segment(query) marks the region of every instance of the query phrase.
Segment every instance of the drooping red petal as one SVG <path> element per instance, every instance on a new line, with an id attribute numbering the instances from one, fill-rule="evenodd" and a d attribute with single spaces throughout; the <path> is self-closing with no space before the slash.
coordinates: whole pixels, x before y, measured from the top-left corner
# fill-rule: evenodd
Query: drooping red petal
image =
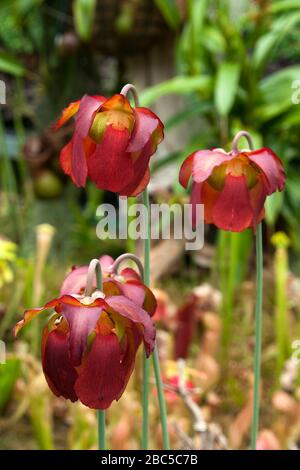
<path id="1" fill-rule="evenodd" d="M 281 191 L 283 189 L 285 182 L 285 172 L 281 160 L 277 156 L 271 149 L 267 148 L 263 148 L 261 149 L 247 153 L 249 160 L 256 164 L 263 172 L 265 176 L 268 183 L 268 194 L 271 194 L 277 190 Z"/>
<path id="2" fill-rule="evenodd" d="M 128 129 L 119 130 L 114 128 L 112 125 L 108 125 L 102 139 L 100 144 L 96 145 L 95 152 L 89 156 L 87 163 L 88 165 L 88 173 L 91 180 L 94 181 L 98 188 L 114 192 L 118 192 L 124 185 L 128 184 L 132 181 L 133 173 L 133 164 L 129 155 L 126 151 L 130 135 Z"/>
<path id="3" fill-rule="evenodd" d="M 123 393 L 126 387 L 130 377 L 133 371 L 135 363 L 135 359 L 137 351 L 142 342 L 142 335 L 140 329 L 133 325 L 132 324 L 130 328 L 126 328 L 123 341 L 122 339 L 121 348 L 123 352 L 121 367 L 122 365 L 122 373 L 124 380 L 124 385 L 119 394 L 118 400 Z"/>
<path id="4" fill-rule="evenodd" d="M 193 160 L 196 152 L 194 152 L 185 159 L 181 166 L 179 173 L 179 181 L 181 185 L 185 188 L 187 188 L 192 172 L 192 170 Z"/>
<path id="5" fill-rule="evenodd" d="M 71 168 L 72 179 L 75 184 L 79 187 L 84 187 L 85 185 L 88 172 L 84 143 L 84 139 L 75 131 L 72 140 Z"/>
<path id="6" fill-rule="evenodd" d="M 81 138 L 85 138 L 88 134 L 90 129 L 95 112 L 101 107 L 102 101 L 94 97 L 85 94 L 81 100 L 80 105 L 76 118 L 75 130 Z M 103 101 L 105 100 L 103 97 Z"/>
<path id="7" fill-rule="evenodd" d="M 87 346 L 88 335 L 94 330 L 103 310 L 103 307 L 86 307 L 82 305 L 80 307 L 69 305 L 62 303 L 62 307 L 61 312 L 63 316 L 67 321 L 69 326 L 69 343 L 70 359 L 73 365 L 76 366 L 80 365 L 82 358 Z"/>
<path id="8" fill-rule="evenodd" d="M 147 186 L 148 186 L 150 179 L 150 171 L 147 167 L 145 173 L 142 179 L 138 180 L 139 176 L 135 175 L 134 175 L 132 183 L 123 188 L 119 191 L 120 196 L 134 197 L 142 193 Z"/>
<path id="9" fill-rule="evenodd" d="M 84 362 L 80 368 L 79 375 L 75 385 L 75 390 L 81 402 L 87 406 L 94 409 L 105 409 L 109 407 L 112 401 L 119 398 L 125 386 L 125 378 L 122 369 L 121 363 L 123 354 L 117 336 L 113 333 L 106 335 L 96 334 L 95 338 L 92 344 L 91 350 L 87 353 Z"/>
<path id="10" fill-rule="evenodd" d="M 226 230 L 239 232 L 246 229 L 252 225 L 254 213 L 251 204 L 249 194 L 244 176 L 235 177 L 230 175 L 226 176 L 224 188 L 220 193 L 218 198 L 213 208 L 212 213 L 213 223 L 219 228 Z"/>
<path id="11" fill-rule="evenodd" d="M 57 121 L 54 126 L 54 130 L 56 130 L 59 128 L 67 121 L 77 113 L 80 105 L 80 100 L 77 100 L 77 101 L 70 103 L 67 107 L 63 109 L 61 116 Z"/>
<path id="12" fill-rule="evenodd" d="M 72 146 L 72 138 L 62 149 L 60 153 L 60 164 L 65 174 L 72 177 L 71 166 Z"/>
<path id="13" fill-rule="evenodd" d="M 139 306 L 144 308 L 149 314 L 151 317 L 154 313 L 156 308 L 156 300 L 151 290 L 146 286 L 139 280 L 138 281 L 134 280 L 129 280 L 124 283 L 115 281 L 120 289 L 120 294 L 124 295 L 135 303 Z"/>
<path id="14" fill-rule="evenodd" d="M 202 184 L 193 182 L 192 189 L 191 199 L 192 211 L 192 227 L 194 228 L 196 227 L 197 217 L 197 206 L 198 204 L 202 204 L 201 195 L 202 188 Z"/>
<path id="15" fill-rule="evenodd" d="M 133 131 L 127 148 L 127 152 L 132 153 L 141 151 L 150 140 L 153 133 L 159 126 L 163 126 L 161 122 L 157 116 L 153 112 L 146 108 L 138 107 L 134 109 L 135 122 Z"/>
<path id="16" fill-rule="evenodd" d="M 77 186 L 81 187 L 85 186 L 88 170 L 86 159 L 86 153 L 85 149 L 86 143 L 85 139 L 88 137 L 89 130 L 91 126 L 94 115 L 98 108 L 101 106 L 101 102 L 97 99 L 87 95 L 86 95 L 81 99 L 79 108 L 76 117 L 74 134 L 72 140 L 71 170 L 72 177 L 73 181 Z"/>
<path id="17" fill-rule="evenodd" d="M 204 182 L 201 187 L 201 201 L 204 205 L 204 215 L 205 223 L 209 224 L 213 222 L 212 212 L 216 201 L 218 198 L 220 194 L 220 192 L 211 187 L 211 186 L 208 182 Z"/>
<path id="18" fill-rule="evenodd" d="M 197 183 L 201 183 L 205 181 L 211 174 L 214 168 L 232 159 L 232 156 L 217 150 L 202 150 L 194 153 L 194 156 L 192 166 L 192 171 L 193 181 Z"/>
<path id="19" fill-rule="evenodd" d="M 42 313 L 46 310 L 54 308 L 60 303 L 60 299 L 55 299 L 45 304 L 44 307 L 26 310 L 24 313 L 23 319 L 18 322 L 15 326 L 13 332 L 15 337 L 23 327 L 30 322 L 37 316 Z"/>
<path id="20" fill-rule="evenodd" d="M 70 360 L 68 342 L 68 335 L 58 327 L 50 332 L 49 331 L 47 326 L 44 330 L 43 338 L 42 357 L 43 370 L 48 384 L 53 393 L 57 396 L 62 396 L 66 399 L 70 399 L 73 403 L 77 400 L 77 396 L 74 390 L 74 386 L 78 375 Z"/>
<path id="21" fill-rule="evenodd" d="M 143 328 L 144 332 L 144 336 L 143 340 L 145 345 L 146 352 L 149 357 L 154 348 L 154 344 L 155 338 L 156 333 L 154 325 L 149 315 L 146 311 L 124 296 L 114 296 L 106 299 L 107 304 L 112 308 L 115 312 L 123 317 L 128 319 L 135 323 L 140 324 Z"/>
<path id="22" fill-rule="evenodd" d="M 265 213 L 264 208 L 264 204 L 268 193 L 268 189 L 266 179 L 263 175 L 257 175 L 257 182 L 253 188 L 249 190 L 250 200 L 254 212 L 253 219 L 253 227 L 255 231 L 256 225 L 260 223 L 263 218 Z"/>

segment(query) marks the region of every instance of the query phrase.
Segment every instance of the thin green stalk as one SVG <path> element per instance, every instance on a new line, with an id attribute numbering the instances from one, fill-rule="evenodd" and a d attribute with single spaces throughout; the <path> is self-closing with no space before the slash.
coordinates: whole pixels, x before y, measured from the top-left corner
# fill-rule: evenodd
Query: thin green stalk
<path id="1" fill-rule="evenodd" d="M 262 232 L 262 226 L 260 223 L 257 227 L 256 240 L 256 294 L 255 317 L 255 346 L 254 369 L 254 380 L 253 403 L 252 425 L 251 434 L 251 447 L 254 451 L 256 448 L 257 437 L 259 425 L 260 399 L 260 386 L 261 364 L 261 352 L 262 330 L 262 309 L 263 287 L 263 255 Z"/>
<path id="2" fill-rule="evenodd" d="M 169 450 L 170 448 L 167 419 L 167 413 L 165 401 L 158 354 L 156 345 L 152 357 L 153 364 L 158 395 L 161 422 L 163 439 L 163 446 L 165 450 Z M 149 421 L 149 361 L 144 355 L 143 372 L 143 419 L 142 442 L 143 449 L 148 449 Z M 147 210 L 146 233 L 144 248 L 144 281 L 146 285 L 150 285 L 150 249 L 151 245 L 150 240 L 150 208 L 148 191 L 146 188 L 143 194 L 143 202 Z"/>
<path id="3" fill-rule="evenodd" d="M 157 348 L 156 346 L 152 356 L 153 365 L 154 369 L 159 401 L 160 415 L 162 430 L 163 444 L 164 450 L 169 450 L 170 448 L 169 436 L 168 432 L 167 413 L 166 405 L 165 401 L 163 385 L 161 377 L 161 373 Z"/>
<path id="4" fill-rule="evenodd" d="M 149 426 L 149 379 L 150 363 L 146 356 L 144 351 L 143 364 L 143 387 L 142 400 L 143 414 L 142 437 L 142 449 L 148 450 Z M 150 224 L 149 209 L 150 205 L 149 202 L 149 196 L 147 188 L 143 191 L 143 202 L 145 207 L 147 211 L 147 219 L 145 223 L 146 237 L 144 243 L 144 283 L 149 286 L 150 282 Z"/>
<path id="5" fill-rule="evenodd" d="M 93 280 L 96 272 L 96 281 L 97 289 L 101 291 L 103 290 L 103 286 L 102 271 L 100 263 L 98 259 L 94 259 L 90 262 L 87 275 L 85 292 L 85 296 L 90 296 L 92 292 L 93 288 Z M 106 433 L 105 410 L 98 410 L 97 414 L 98 424 L 98 444 L 99 450 L 106 450 Z"/>
<path id="6" fill-rule="evenodd" d="M 98 410 L 97 417 L 98 415 L 98 444 L 99 450 L 105 450 L 106 448 L 106 428 L 105 415 L 105 411 L 103 410 Z"/>

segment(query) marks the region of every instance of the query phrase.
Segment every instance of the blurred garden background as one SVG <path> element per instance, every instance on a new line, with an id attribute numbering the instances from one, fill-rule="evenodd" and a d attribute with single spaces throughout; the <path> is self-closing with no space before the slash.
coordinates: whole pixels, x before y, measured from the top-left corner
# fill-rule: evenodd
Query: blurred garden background
<path id="1" fill-rule="evenodd" d="M 194 150 L 216 147 L 229 149 L 233 137 L 241 128 L 250 131 L 257 147 L 270 146 L 283 161 L 287 174 L 286 190 L 268 197 L 264 227 L 264 282 L 262 376 L 262 408 L 258 447 L 262 449 L 300 449 L 300 371 L 298 362 L 291 359 L 300 343 L 300 0 L 1 0 L 0 5 L 0 185 L 0 339 L 6 343 L 6 364 L 0 365 L 0 449 L 93 449 L 97 447 L 96 413 L 82 405 L 69 403 L 52 395 L 42 374 L 39 351 L 42 323 L 28 326 L 15 341 L 11 330 L 26 308 L 43 305 L 45 301 L 57 297 L 63 279 L 72 266 L 85 264 L 103 254 L 116 256 L 125 251 L 141 252 L 142 245 L 132 240 L 99 240 L 96 235 L 96 209 L 101 202 L 118 203 L 116 195 L 98 190 L 90 181 L 86 189 L 77 189 L 59 168 L 59 152 L 72 133 L 72 123 L 54 133 L 53 124 L 65 106 L 86 93 L 108 96 L 118 92 L 125 83 L 134 83 L 140 94 L 141 104 L 151 108 L 165 124 L 165 139 L 152 159 L 150 193 L 152 202 L 187 203 L 188 196 L 178 183 L 178 171 L 184 158 Z M 254 337 L 255 262 L 252 230 L 230 234 L 207 225 L 203 250 L 184 252 L 184 240 L 154 241 L 152 249 L 152 283 L 159 303 L 155 317 L 168 412 L 169 429 L 172 449 L 199 449 L 204 443 L 196 424 L 204 423 L 207 448 L 247 448 L 251 423 Z M 141 354 L 135 372 L 124 395 L 107 412 L 109 449 L 138 449 L 140 444 L 141 412 Z M 188 321 L 194 331 L 184 371 L 176 359 L 176 333 Z M 162 449 L 156 389 L 151 375 L 150 448 Z"/>

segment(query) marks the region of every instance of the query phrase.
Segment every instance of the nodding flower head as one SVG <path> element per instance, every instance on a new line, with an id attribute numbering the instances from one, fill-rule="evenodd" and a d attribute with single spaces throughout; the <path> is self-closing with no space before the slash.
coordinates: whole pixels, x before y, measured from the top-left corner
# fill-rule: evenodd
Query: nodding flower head
<path id="1" fill-rule="evenodd" d="M 264 204 L 267 196 L 278 190 L 282 192 L 285 182 L 285 172 L 281 161 L 275 153 L 269 148 L 263 148 L 256 150 L 237 150 L 237 141 L 242 136 L 250 137 L 246 132 L 242 132 L 237 135 L 231 152 L 227 153 L 222 149 L 202 150 L 196 151 L 186 158 L 180 170 L 179 181 L 186 188 L 191 175 L 193 180 L 191 202 L 193 206 L 193 223 L 195 222 L 196 210 L 196 204 L 204 204 L 204 214 L 205 222 L 214 224 L 221 229 L 239 232 L 247 228 L 251 227 L 255 230 L 256 225 L 264 218 Z"/>
<path id="2" fill-rule="evenodd" d="M 84 95 L 82 99 L 74 102 L 64 109 L 60 118 L 55 125 L 56 130 L 75 115 L 75 123 L 74 132 L 71 140 L 61 151 L 60 160 L 63 170 L 73 181 L 79 187 L 85 186 L 87 178 L 93 181 L 99 189 L 108 190 L 126 196 L 136 195 L 143 191 L 149 182 L 149 161 L 163 138 L 163 125 L 159 118 L 150 110 L 141 106 L 132 107 L 125 94 L 132 89 L 138 106 L 136 91 L 132 85 L 126 85 L 120 94 L 116 94 L 107 99 L 102 96 L 94 96 Z"/>
<path id="3" fill-rule="evenodd" d="M 137 351 L 143 341 L 148 356 L 153 352 L 155 337 L 155 328 L 150 316 L 155 311 L 156 303 L 152 292 L 144 285 L 135 271 L 127 268 L 120 276 L 109 273 L 104 274 L 103 293 L 94 286 L 91 293 L 82 292 L 83 280 L 87 278 L 88 267 L 81 267 L 73 270 L 63 283 L 61 296 L 47 303 L 42 307 L 25 311 L 23 319 L 14 328 L 15 336 L 28 323 L 44 311 L 54 311 L 44 330 L 42 338 L 42 361 L 44 373 L 49 386 L 55 395 L 74 401 L 79 400 L 88 407 L 96 409 L 107 409 L 114 400 L 118 400 L 124 391 L 133 370 Z M 102 258 L 102 264 L 107 267 L 113 260 L 107 256 Z"/>

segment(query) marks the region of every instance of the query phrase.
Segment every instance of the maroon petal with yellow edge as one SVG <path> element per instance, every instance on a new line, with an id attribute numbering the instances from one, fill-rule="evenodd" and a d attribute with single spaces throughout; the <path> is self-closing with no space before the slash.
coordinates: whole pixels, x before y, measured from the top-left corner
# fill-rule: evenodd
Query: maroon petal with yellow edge
<path id="1" fill-rule="evenodd" d="M 52 309 L 58 306 L 60 302 L 60 299 L 55 299 L 51 301 L 47 303 L 46 303 L 44 307 L 26 310 L 24 313 L 23 319 L 18 322 L 15 326 L 13 330 L 14 336 L 16 336 L 23 327 L 30 322 L 36 317 L 45 311 L 45 310 Z"/>
<path id="2" fill-rule="evenodd" d="M 106 303 L 112 308 L 114 312 L 121 316 L 130 320 L 140 326 L 143 330 L 144 342 L 147 355 L 148 357 L 154 349 L 154 345 L 156 333 L 154 325 L 149 315 L 146 311 L 124 296 L 114 296 L 106 298 Z"/>
<path id="3" fill-rule="evenodd" d="M 46 311 L 50 309 L 54 309 L 61 314 L 63 304 L 68 305 L 74 306 L 78 307 L 83 306 L 78 299 L 70 295 L 64 295 L 59 298 L 53 300 L 47 303 L 41 308 L 30 309 L 25 311 L 24 314 L 23 319 L 18 322 L 15 326 L 13 330 L 15 337 L 23 327 L 30 322 L 37 316 Z M 94 307 L 100 307 L 105 306 L 105 302 L 101 299 L 96 299 L 93 303 L 89 305 L 89 308 Z"/>
<path id="4" fill-rule="evenodd" d="M 77 400 L 77 396 L 74 390 L 74 386 L 78 376 L 76 369 L 73 366 L 70 360 L 68 338 L 68 331 L 62 321 L 57 318 L 58 325 L 54 324 L 52 329 L 49 332 L 49 325 L 44 330 L 42 344 L 42 364 L 44 373 L 49 387 L 56 396 L 61 396 L 74 402 Z"/>
<path id="5" fill-rule="evenodd" d="M 223 189 L 220 193 L 218 198 L 212 210 L 213 221 L 216 226 L 225 230 L 234 231 L 241 231 L 251 226 L 253 221 L 253 211 L 250 200 L 249 194 L 244 176 L 235 177 L 230 175 L 226 175 L 225 184 Z"/>

